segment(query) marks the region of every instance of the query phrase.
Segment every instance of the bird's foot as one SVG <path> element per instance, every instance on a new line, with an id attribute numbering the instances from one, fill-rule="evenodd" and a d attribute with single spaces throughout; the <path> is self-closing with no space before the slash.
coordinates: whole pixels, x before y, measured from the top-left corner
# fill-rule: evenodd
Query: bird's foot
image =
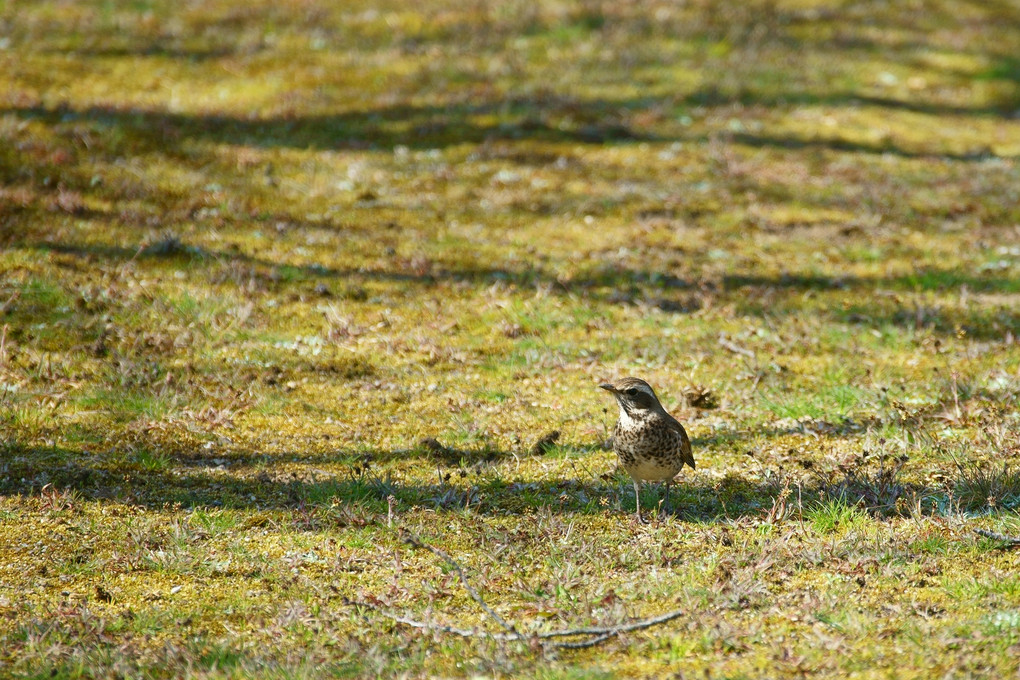
<path id="1" fill-rule="evenodd" d="M 660 519 L 665 519 L 674 515 L 674 511 L 671 504 L 665 503 L 660 502 L 657 512 L 657 517 Z"/>

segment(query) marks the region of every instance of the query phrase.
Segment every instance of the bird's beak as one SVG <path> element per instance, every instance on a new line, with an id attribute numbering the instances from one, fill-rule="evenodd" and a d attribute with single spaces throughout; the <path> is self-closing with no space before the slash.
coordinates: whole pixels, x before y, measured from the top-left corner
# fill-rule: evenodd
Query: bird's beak
<path id="1" fill-rule="evenodd" d="M 606 383 L 598 386 L 602 389 L 615 393 L 617 392 L 617 390 L 612 384 Z"/>

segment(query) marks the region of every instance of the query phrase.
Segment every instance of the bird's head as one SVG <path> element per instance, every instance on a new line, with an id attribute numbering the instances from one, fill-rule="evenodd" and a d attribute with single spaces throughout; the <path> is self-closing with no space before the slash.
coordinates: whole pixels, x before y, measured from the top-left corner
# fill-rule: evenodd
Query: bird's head
<path id="1" fill-rule="evenodd" d="M 643 380 L 631 377 L 627 377 L 619 380 L 614 383 L 604 383 L 599 386 L 612 393 L 615 397 L 622 411 L 633 417 L 643 413 L 663 410 L 651 386 Z"/>

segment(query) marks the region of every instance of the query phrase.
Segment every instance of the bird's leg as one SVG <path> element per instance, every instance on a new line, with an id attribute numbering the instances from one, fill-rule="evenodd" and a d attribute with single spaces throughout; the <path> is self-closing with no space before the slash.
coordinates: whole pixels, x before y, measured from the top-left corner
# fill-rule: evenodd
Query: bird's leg
<path id="1" fill-rule="evenodd" d="M 635 509 L 636 518 L 639 523 L 643 523 L 643 520 L 641 514 L 639 495 L 639 482 L 636 480 L 634 480 L 635 500 L 636 511 Z"/>
<path id="2" fill-rule="evenodd" d="M 664 514 L 667 514 L 671 512 L 670 497 L 670 492 L 672 480 L 667 480 L 665 483 L 665 495 L 664 499 L 663 510 Z"/>

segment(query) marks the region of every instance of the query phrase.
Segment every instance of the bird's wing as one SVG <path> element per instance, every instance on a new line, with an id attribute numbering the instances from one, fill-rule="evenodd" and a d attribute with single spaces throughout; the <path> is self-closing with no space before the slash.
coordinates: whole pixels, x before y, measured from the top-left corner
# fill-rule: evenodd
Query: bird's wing
<path id="1" fill-rule="evenodd" d="M 679 435 L 679 442 L 681 458 L 684 463 L 695 469 L 695 460 L 693 456 L 691 442 L 684 428 L 677 420 L 667 413 L 669 426 Z"/>

